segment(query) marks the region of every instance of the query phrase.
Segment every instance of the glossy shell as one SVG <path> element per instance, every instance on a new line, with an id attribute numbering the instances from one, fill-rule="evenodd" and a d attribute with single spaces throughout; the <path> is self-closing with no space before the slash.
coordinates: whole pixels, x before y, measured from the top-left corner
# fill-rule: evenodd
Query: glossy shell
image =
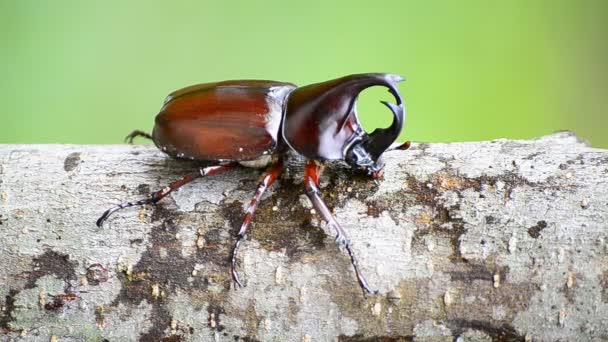
<path id="1" fill-rule="evenodd" d="M 277 147 L 285 97 L 296 87 L 290 83 L 270 81 L 237 80 L 202 84 L 184 88 L 169 95 L 156 118 L 153 133 L 153 141 L 163 151 L 174 157 L 208 161 L 255 161 L 270 155 Z"/>

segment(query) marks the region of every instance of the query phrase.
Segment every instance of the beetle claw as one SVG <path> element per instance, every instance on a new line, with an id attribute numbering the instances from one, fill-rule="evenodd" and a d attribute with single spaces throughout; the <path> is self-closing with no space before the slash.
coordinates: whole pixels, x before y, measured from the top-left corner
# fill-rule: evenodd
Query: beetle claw
<path id="1" fill-rule="evenodd" d="M 134 139 L 137 137 L 142 137 L 151 140 L 153 140 L 153 138 L 150 134 L 140 130 L 134 130 L 124 138 L 124 141 L 129 144 L 132 144 Z"/>
<path id="2" fill-rule="evenodd" d="M 107 218 L 108 216 L 107 211 L 96 221 L 96 226 L 101 229 L 104 222 Z"/>
<path id="3" fill-rule="evenodd" d="M 231 275 L 233 280 L 239 287 L 243 287 L 243 285 L 240 281 L 238 273 L 236 270 L 236 266 L 238 249 L 242 240 L 245 239 L 245 234 L 238 234 L 236 243 L 235 244 L 233 248 L 231 260 Z"/>
<path id="4" fill-rule="evenodd" d="M 240 280 L 238 274 L 238 273 L 235 268 L 231 268 L 231 274 L 233 281 L 241 288 L 245 286 L 240 282 Z"/>
<path id="5" fill-rule="evenodd" d="M 147 198 L 149 199 L 145 199 L 135 202 L 128 202 L 120 204 L 105 211 L 102 215 L 96 222 L 97 227 L 101 228 L 104 222 L 115 212 L 122 209 L 134 206 L 139 206 L 147 204 L 153 204 L 157 202 L 155 201 L 158 201 L 153 198 Z"/>

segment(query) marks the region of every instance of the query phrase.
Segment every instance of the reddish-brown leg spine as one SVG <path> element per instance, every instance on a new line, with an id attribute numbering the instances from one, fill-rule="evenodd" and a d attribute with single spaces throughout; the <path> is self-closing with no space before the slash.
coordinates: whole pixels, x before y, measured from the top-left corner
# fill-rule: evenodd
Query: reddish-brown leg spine
<path id="1" fill-rule="evenodd" d="M 283 164 L 279 161 L 271 166 L 259 181 L 257 189 L 245 213 L 245 217 L 237 236 L 237 240 L 233 248 L 231 262 L 231 274 L 233 279 L 239 286 L 243 286 L 240 281 L 238 273 L 236 270 L 236 265 L 238 249 L 241 243 L 246 237 L 247 230 L 256 211 L 259 201 L 267 189 L 271 186 L 281 173 L 283 169 Z"/>

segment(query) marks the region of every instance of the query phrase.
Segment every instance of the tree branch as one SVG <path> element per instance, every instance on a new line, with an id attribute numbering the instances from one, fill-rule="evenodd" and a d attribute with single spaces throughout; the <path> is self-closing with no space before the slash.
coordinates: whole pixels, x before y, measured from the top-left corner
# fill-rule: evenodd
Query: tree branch
<path id="1" fill-rule="evenodd" d="M 261 172 L 243 168 L 190 183 L 153 206 L 125 209 L 114 214 L 100 230 L 94 222 L 106 209 L 121 202 L 142 199 L 198 167 L 194 163 L 171 160 L 151 146 L 0 145 L 0 335 L 34 341 L 75 340 L 144 341 L 272 340 L 285 341 L 371 341 L 384 336 L 385 340 L 450 341 L 456 339 L 487 341 L 534 340 L 608 340 L 608 150 L 591 149 L 570 133 L 559 133 L 535 140 L 440 144 L 414 144 L 410 150 L 387 152 L 384 179 L 379 184 L 353 174 L 341 165 L 328 166 L 321 183 L 321 194 L 347 232 L 363 273 L 380 294 L 364 296 L 358 284 L 347 254 L 333 243 L 333 231 L 320 221 L 303 192 L 300 165 L 296 163 L 263 197 L 249 234 L 241 248 L 238 267 L 246 287 L 235 289 L 230 277 L 230 251 Z"/>

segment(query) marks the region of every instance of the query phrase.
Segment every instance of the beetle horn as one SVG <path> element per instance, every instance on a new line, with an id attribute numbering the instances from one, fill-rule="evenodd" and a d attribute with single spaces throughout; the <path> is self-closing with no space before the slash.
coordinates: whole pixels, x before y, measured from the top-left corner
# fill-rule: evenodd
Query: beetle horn
<path id="1" fill-rule="evenodd" d="M 390 127 L 386 128 L 378 128 L 368 135 L 363 138 L 362 144 L 364 148 L 372 157 L 374 161 L 378 160 L 381 154 L 385 152 L 398 137 L 403 127 L 405 118 L 405 110 L 403 101 L 395 86 L 394 82 L 399 82 L 404 79 L 394 74 L 395 77 L 390 80 L 395 81 L 388 84 L 389 91 L 395 98 L 397 103 L 396 104 L 384 101 L 379 101 L 390 109 L 393 114 L 393 121 Z"/>

